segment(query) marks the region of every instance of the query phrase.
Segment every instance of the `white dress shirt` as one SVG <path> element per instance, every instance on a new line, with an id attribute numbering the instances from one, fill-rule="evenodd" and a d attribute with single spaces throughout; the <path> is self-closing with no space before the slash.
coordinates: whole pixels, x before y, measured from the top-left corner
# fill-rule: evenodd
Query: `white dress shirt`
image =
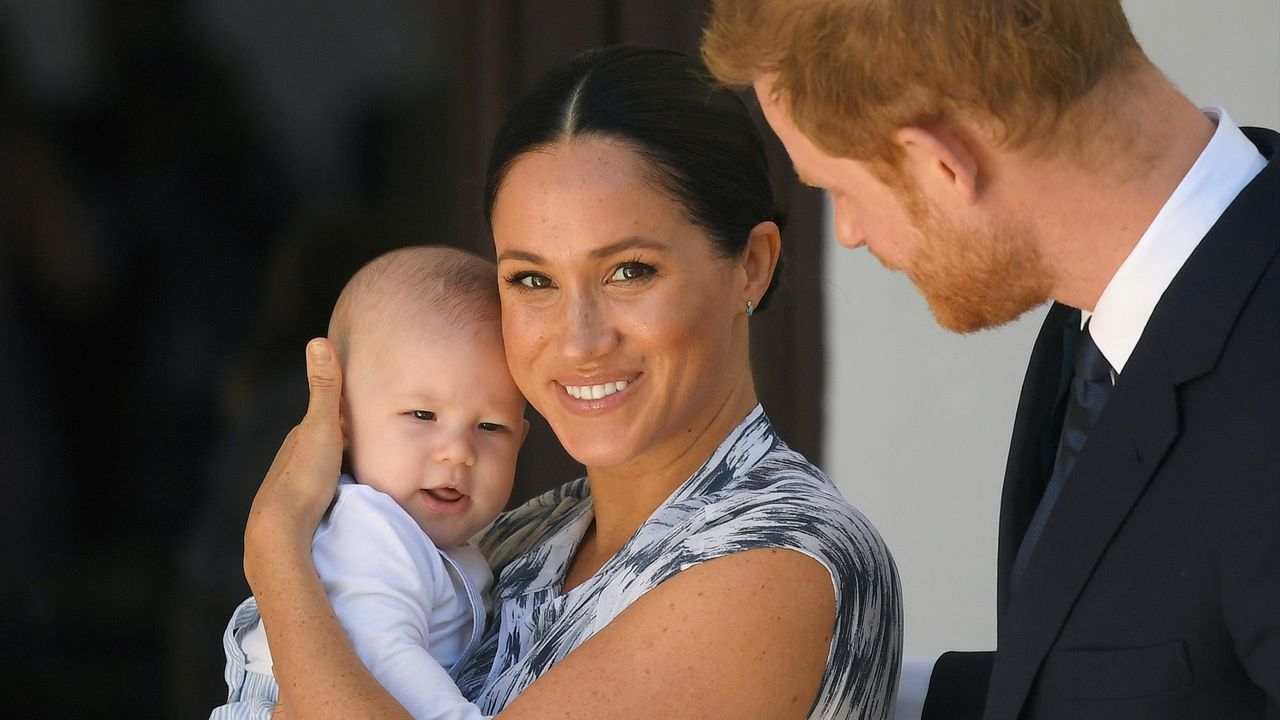
<path id="1" fill-rule="evenodd" d="M 1089 327 L 1092 338 L 1117 375 L 1122 372 L 1161 297 L 1187 259 L 1240 192 L 1266 166 L 1266 160 L 1222 108 L 1212 107 L 1202 111 L 1218 125 L 1214 135 L 1108 284 L 1096 304 Z M 1085 312 L 1081 322 L 1090 320 L 1090 313 Z"/>

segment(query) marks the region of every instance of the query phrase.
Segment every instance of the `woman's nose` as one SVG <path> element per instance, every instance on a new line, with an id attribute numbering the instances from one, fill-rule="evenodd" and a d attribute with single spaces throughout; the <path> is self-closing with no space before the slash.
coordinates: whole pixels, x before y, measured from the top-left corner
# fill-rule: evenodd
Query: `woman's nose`
<path id="1" fill-rule="evenodd" d="M 584 294 L 574 298 L 567 304 L 568 310 L 563 326 L 562 340 L 564 353 L 567 359 L 580 364 L 585 363 L 607 355 L 617 347 L 618 336 L 598 298 L 590 294 Z"/>
<path id="2" fill-rule="evenodd" d="M 444 430 L 435 448 L 434 458 L 437 462 L 445 464 L 458 464 L 470 467 L 475 464 L 477 455 L 473 435 L 467 428 Z"/>

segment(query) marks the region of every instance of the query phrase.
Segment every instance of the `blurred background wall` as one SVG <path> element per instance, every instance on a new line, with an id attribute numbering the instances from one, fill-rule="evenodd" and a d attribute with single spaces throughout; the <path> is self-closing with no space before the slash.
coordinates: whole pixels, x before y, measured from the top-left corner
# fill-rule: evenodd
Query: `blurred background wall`
<path id="1" fill-rule="evenodd" d="M 876 522 L 896 557 L 903 584 L 906 614 L 905 644 L 908 655 L 936 654 L 948 649 L 993 649 L 995 642 L 996 539 L 999 499 L 1012 424 L 1024 372 L 1044 311 L 1036 310 L 1009 326 L 964 337 L 939 330 L 921 299 L 904 276 L 888 273 L 866 252 L 842 250 L 828 236 L 823 281 L 827 308 L 828 382 L 823 466 L 850 500 Z M 1237 124 L 1280 128 L 1280 0 L 1234 0 L 1212 4 L 1195 0 L 1123 0 L 1136 36 L 1152 60 L 1197 104 L 1225 106 Z"/>
<path id="2" fill-rule="evenodd" d="M 284 435 L 305 408 L 302 345 L 323 332 L 341 284 L 360 264 L 390 248 L 413 243 L 446 243 L 493 255 L 481 213 L 481 191 L 490 142 L 510 104 L 545 70 L 588 48 L 615 43 L 645 44 L 695 53 L 706 3 L 685 0 L 0 0 L 0 460 L 7 471 L 0 515 L 0 667 L 11 711 L 53 718 L 202 718 L 223 697 L 221 633 L 229 613 L 248 592 L 241 573 L 241 532 L 253 493 Z M 813 458 L 822 453 L 823 307 L 817 276 L 821 247 L 821 197 L 798 186 L 776 143 L 773 148 L 779 200 L 791 211 L 790 281 L 754 327 L 763 399 L 785 436 Z M 581 474 L 538 419 L 521 461 L 517 500 Z"/>

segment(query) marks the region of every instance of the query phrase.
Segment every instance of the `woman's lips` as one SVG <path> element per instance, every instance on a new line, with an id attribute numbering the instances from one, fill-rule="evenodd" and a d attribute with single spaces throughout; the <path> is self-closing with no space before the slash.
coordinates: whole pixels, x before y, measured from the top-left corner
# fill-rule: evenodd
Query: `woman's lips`
<path id="1" fill-rule="evenodd" d="M 607 411 L 625 402 L 629 398 L 642 375 L 638 374 L 628 379 L 618 379 L 605 382 L 587 383 L 579 381 L 574 384 L 556 381 L 557 393 L 563 405 L 571 411 L 580 414 L 594 414 Z"/>
<path id="2" fill-rule="evenodd" d="M 469 508 L 471 502 L 470 497 L 451 487 L 433 488 L 420 490 L 420 494 L 424 502 L 431 511 L 441 514 L 448 515 L 460 514 Z"/>

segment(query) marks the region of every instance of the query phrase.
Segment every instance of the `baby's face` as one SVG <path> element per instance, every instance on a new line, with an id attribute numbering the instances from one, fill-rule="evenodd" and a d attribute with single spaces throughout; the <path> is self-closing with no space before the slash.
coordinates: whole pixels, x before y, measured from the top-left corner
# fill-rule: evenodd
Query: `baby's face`
<path id="1" fill-rule="evenodd" d="M 439 548 L 460 545 L 493 520 L 506 504 L 511 491 L 517 453 L 525 437 L 524 402 L 507 369 L 498 324 L 470 323 L 458 330 L 443 323 L 426 320 L 391 328 L 369 328 L 354 340 L 344 373 L 344 419 L 348 456 L 357 480 L 393 497 L 416 521 Z"/>

